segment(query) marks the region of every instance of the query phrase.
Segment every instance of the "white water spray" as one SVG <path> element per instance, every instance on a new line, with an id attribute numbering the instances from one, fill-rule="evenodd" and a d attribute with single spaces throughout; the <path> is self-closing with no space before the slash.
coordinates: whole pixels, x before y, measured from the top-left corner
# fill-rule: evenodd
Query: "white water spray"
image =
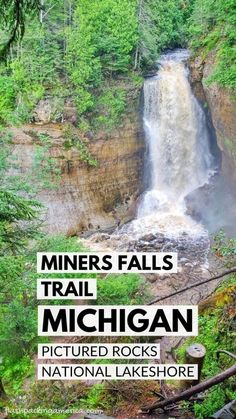
<path id="1" fill-rule="evenodd" d="M 209 148 L 209 142 L 204 113 L 192 93 L 188 78 L 188 72 L 183 61 L 186 56 L 186 52 L 181 52 L 164 55 L 160 61 L 160 69 L 157 76 L 146 80 L 144 86 L 144 127 L 149 150 L 151 184 L 150 190 L 146 192 L 138 210 L 138 218 L 152 214 L 159 210 L 163 210 L 173 213 L 184 213 L 185 209 L 184 198 L 190 193 L 207 182 L 211 171 L 212 163 L 212 158 Z"/>
<path id="2" fill-rule="evenodd" d="M 194 221 L 186 212 L 185 198 L 193 191 L 207 183 L 213 171 L 213 159 L 209 147 L 209 137 L 205 115 L 201 107 L 192 93 L 188 77 L 188 69 L 184 65 L 189 53 L 185 50 L 180 50 L 165 55 L 160 58 L 160 68 L 156 76 L 146 79 L 144 86 L 144 123 L 145 135 L 148 148 L 148 174 L 150 179 L 149 188 L 142 198 L 137 211 L 137 218 L 129 225 L 128 230 L 138 236 L 150 232 L 158 232 L 163 233 L 167 236 L 177 236 L 184 233 L 197 237 L 208 234 L 201 224 Z"/>
<path id="3" fill-rule="evenodd" d="M 106 241 L 106 249 L 120 249 L 144 251 L 157 250 L 178 252 L 180 262 L 184 264 L 191 261 L 191 266 L 203 268 L 207 266 L 207 256 L 209 248 L 209 234 L 200 222 L 195 221 L 187 212 L 185 198 L 192 192 L 207 183 L 214 170 L 215 162 L 209 147 L 210 142 L 205 115 L 201 107 L 192 93 L 188 78 L 188 71 L 185 64 L 188 55 L 188 51 L 180 50 L 161 57 L 159 70 L 156 76 L 146 79 L 144 87 L 144 126 L 148 152 L 148 163 L 147 172 L 149 179 L 149 188 L 144 194 L 139 203 L 136 219 L 118 228 Z M 104 248 L 104 242 L 97 243 L 97 238 L 93 247 Z"/>

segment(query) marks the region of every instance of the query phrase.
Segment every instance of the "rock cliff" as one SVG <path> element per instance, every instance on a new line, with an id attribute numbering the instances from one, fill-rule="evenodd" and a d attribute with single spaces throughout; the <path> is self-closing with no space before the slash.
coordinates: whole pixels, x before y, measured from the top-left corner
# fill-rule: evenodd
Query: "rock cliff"
<path id="1" fill-rule="evenodd" d="M 82 160 L 77 146 L 65 147 L 65 141 L 63 124 L 46 124 L 40 125 L 34 124 L 12 129 L 14 147 L 13 148 L 13 158 L 17 158 L 17 162 L 20 168 L 20 173 L 29 177 L 32 172 L 33 162 L 35 158 L 35 152 L 40 149 L 37 138 L 43 135 L 50 139 L 51 145 L 47 152 L 49 158 L 53 158 L 58 163 L 60 174 L 55 187 L 47 189 L 39 188 L 36 197 L 46 206 L 45 225 L 47 232 L 55 234 L 61 233 L 71 235 L 87 231 L 94 231 L 113 227 L 132 218 L 135 211 L 135 203 L 142 190 L 142 180 L 145 146 L 138 111 L 133 117 L 123 121 L 122 127 L 107 134 L 100 132 L 96 136 L 88 135 L 87 146 L 89 152 L 97 162 L 97 167 L 90 167 L 87 162 Z M 39 162 L 37 168 L 40 177 L 43 171 Z M 33 173 L 33 182 L 35 182 L 35 173 Z"/>
<path id="2" fill-rule="evenodd" d="M 210 53 L 204 61 L 199 57 L 191 63 L 191 74 L 194 88 L 196 94 L 202 101 L 206 100 L 209 107 L 213 124 L 215 129 L 218 145 L 222 153 L 222 169 L 224 174 L 236 178 L 236 97 L 233 92 L 225 88 L 221 87 L 216 83 L 207 84 L 207 80 L 212 73 L 215 63 L 214 53 Z"/>

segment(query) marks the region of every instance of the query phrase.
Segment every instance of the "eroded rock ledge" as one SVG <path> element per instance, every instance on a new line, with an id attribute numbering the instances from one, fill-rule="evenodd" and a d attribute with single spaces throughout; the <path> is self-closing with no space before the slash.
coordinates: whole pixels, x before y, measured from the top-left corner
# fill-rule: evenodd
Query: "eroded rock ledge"
<path id="1" fill-rule="evenodd" d="M 205 60 L 198 57 L 190 63 L 191 71 L 191 75 L 193 86 L 195 93 L 200 100 L 207 101 L 210 111 L 217 138 L 217 142 L 222 154 L 222 170 L 225 175 L 236 178 L 236 98 L 232 91 L 222 87 L 221 87 L 216 83 L 207 84 L 207 80 L 212 73 L 215 63 L 215 56 L 212 51 Z"/>
<path id="2" fill-rule="evenodd" d="M 20 173 L 27 175 L 31 171 L 37 142 L 34 135 L 45 134 L 51 139 L 50 156 L 58 159 L 62 173 L 56 189 L 42 189 L 37 194 L 37 198 L 46 206 L 45 227 L 48 233 L 56 234 L 61 233 L 68 235 L 74 235 L 88 230 L 95 231 L 100 229 L 111 228 L 120 223 L 127 221 L 133 217 L 137 198 L 142 191 L 142 178 L 145 147 L 142 129 L 138 114 L 132 119 L 124 120 L 122 128 L 113 130 L 110 134 L 100 133 L 88 140 L 87 146 L 91 154 L 98 162 L 97 167 L 90 167 L 86 162 L 81 160 L 78 149 L 74 147 L 68 149 L 64 147 L 65 140 L 63 132 L 63 124 L 29 125 L 18 128 L 12 128 L 14 145 L 13 150 L 13 156 L 17 157 Z"/>

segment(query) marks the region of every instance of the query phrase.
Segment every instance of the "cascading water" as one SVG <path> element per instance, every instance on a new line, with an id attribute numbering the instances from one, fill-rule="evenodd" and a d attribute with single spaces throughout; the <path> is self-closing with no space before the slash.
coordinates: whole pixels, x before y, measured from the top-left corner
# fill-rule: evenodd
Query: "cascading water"
<path id="1" fill-rule="evenodd" d="M 160 68 L 156 76 L 146 79 L 144 86 L 144 127 L 146 140 L 148 148 L 148 161 L 149 189 L 142 198 L 137 211 L 137 217 L 128 228 L 138 235 L 148 232 L 160 232 L 169 235 L 176 235 L 188 232 L 192 235 L 206 234 L 202 226 L 191 219 L 186 213 L 185 197 L 192 192 L 206 183 L 213 172 L 213 159 L 209 146 L 209 137 L 205 115 L 196 99 L 192 93 L 188 77 L 188 70 L 184 64 L 189 54 L 185 49 L 161 56 L 160 63 Z"/>
<path id="2" fill-rule="evenodd" d="M 209 233 L 201 223 L 196 221 L 188 214 L 189 210 L 186 204 L 186 197 L 206 184 L 215 170 L 215 160 L 210 151 L 210 141 L 205 114 L 201 107 L 192 93 L 188 77 L 188 70 L 185 63 L 189 53 L 185 50 L 179 50 L 162 56 L 159 63 L 160 67 L 156 76 L 146 79 L 144 86 L 144 127 L 148 153 L 148 162 L 146 170 L 149 180 L 149 188 L 140 199 L 135 219 L 119 228 L 110 236 L 106 238 L 106 246 L 111 249 L 113 248 L 131 251 L 178 251 L 180 262 L 184 264 L 190 262 L 192 266 L 205 266 L 209 247 Z"/>
<path id="3" fill-rule="evenodd" d="M 216 156 L 211 154 L 210 135 L 212 134 L 212 146 L 215 134 L 211 132 L 203 110 L 192 93 L 185 62 L 189 52 L 181 50 L 161 56 L 159 69 L 156 76 L 146 79 L 144 86 L 144 115 L 143 119 L 147 146 L 147 155 L 146 176 L 149 180 L 148 190 L 140 197 L 135 219 L 118 228 L 111 234 L 94 235 L 89 242 L 85 242 L 85 246 L 90 246 L 94 249 L 110 251 L 153 252 L 177 252 L 179 269 L 177 275 L 164 276 L 152 275 L 148 278 L 151 282 L 154 293 L 160 296 L 167 295 L 186 284 L 194 284 L 197 278 L 208 277 L 208 268 L 211 264 L 212 255 L 208 260 L 210 244 L 208 231 L 201 222 L 201 212 L 195 209 L 204 209 L 205 205 L 204 196 L 205 191 L 209 200 L 208 191 L 213 188 L 215 177 L 210 178 L 217 168 Z M 170 300 L 170 303 L 183 303 L 183 297 L 185 302 L 191 304 L 198 303 L 199 299 L 207 296 L 212 289 L 205 286 L 195 290 Z M 191 215 L 195 216 L 199 221 L 194 220 Z"/>
<path id="4" fill-rule="evenodd" d="M 192 93 L 188 78 L 188 73 L 183 61 L 186 56 L 186 52 L 164 55 L 160 61 L 160 69 L 157 76 L 146 80 L 144 86 L 144 126 L 149 149 L 151 184 L 150 189 L 145 195 L 138 210 L 138 218 L 162 209 L 171 212 L 183 212 L 185 208 L 184 199 L 189 193 L 207 182 L 212 166 L 212 158 L 209 148 L 208 134 L 206 128 L 205 116 L 200 106 Z"/>

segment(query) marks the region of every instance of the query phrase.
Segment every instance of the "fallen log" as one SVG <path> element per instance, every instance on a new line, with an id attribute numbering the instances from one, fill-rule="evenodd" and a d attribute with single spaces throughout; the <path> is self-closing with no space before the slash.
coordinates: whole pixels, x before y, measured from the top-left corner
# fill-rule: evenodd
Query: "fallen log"
<path id="1" fill-rule="evenodd" d="M 176 291 L 170 294 L 163 297 L 159 297 L 153 300 L 146 305 L 151 305 L 157 302 L 158 302 L 162 301 L 170 297 L 172 297 L 189 290 L 191 289 L 207 283 L 214 280 L 221 278 L 232 273 L 236 273 L 236 267 L 234 267 L 217 275 L 213 277 L 207 279 L 198 283 L 195 283 L 189 286 Z"/>
<path id="2" fill-rule="evenodd" d="M 184 400 L 189 400 L 192 396 L 196 394 L 204 391 L 222 382 L 232 376 L 236 375 L 236 364 L 228 369 L 213 377 L 204 381 L 203 382 L 184 391 L 174 396 L 158 402 L 153 403 L 153 404 L 142 407 L 140 411 L 147 413 L 151 412 L 159 408 L 163 408 L 171 404 Z"/>

